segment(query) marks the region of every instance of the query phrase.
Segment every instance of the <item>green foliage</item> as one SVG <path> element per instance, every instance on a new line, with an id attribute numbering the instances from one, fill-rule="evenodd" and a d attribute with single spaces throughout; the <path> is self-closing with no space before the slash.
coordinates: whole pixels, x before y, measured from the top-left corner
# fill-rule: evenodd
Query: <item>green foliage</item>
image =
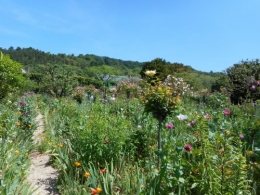
<path id="1" fill-rule="evenodd" d="M 78 76 L 85 76 L 94 73 L 88 68 L 101 66 L 106 65 L 110 67 L 121 75 L 127 75 L 138 76 L 141 69 L 142 63 L 134 61 L 126 61 L 107 57 L 103 57 L 90 54 L 82 55 L 84 54 L 79 54 L 78 56 L 62 54 L 63 53 L 55 54 L 51 54 L 48 52 L 44 52 L 30 47 L 28 48 L 17 48 L 15 49 L 11 47 L 8 49 L 1 49 L 5 53 L 9 54 L 12 59 L 17 61 L 21 63 L 30 70 L 34 69 L 35 64 L 48 64 L 46 63 L 55 64 L 65 64 L 73 67 L 76 72 Z"/>
<path id="2" fill-rule="evenodd" d="M 228 77 L 229 81 L 227 85 L 227 89 L 231 92 L 231 101 L 237 104 L 237 103 L 241 103 L 242 101 L 246 99 L 250 99 L 254 101 L 260 98 L 260 86 L 259 88 L 260 82 L 259 83 L 260 75 L 260 64 L 258 59 L 250 61 L 242 61 L 239 63 L 234 65 L 226 70 L 226 73 Z"/>
<path id="3" fill-rule="evenodd" d="M 23 86 L 24 80 L 24 78 L 22 74 L 22 65 L 19 63 L 10 59 L 9 55 L 4 55 L 2 54 L 4 53 L 0 52 L 0 95 L 0 99 L 3 98 L 9 94 L 7 93 L 17 92 L 20 87 Z"/>
<path id="4" fill-rule="evenodd" d="M 61 97 L 70 95 L 73 89 L 73 88 L 77 86 L 77 81 L 71 76 L 73 76 L 73 72 L 70 67 L 63 65 L 51 64 L 48 64 L 44 65 L 38 65 L 37 68 L 37 72 L 41 72 L 42 74 L 40 75 L 35 73 L 32 75 L 37 82 L 39 89 L 41 92 L 49 94 L 56 97 Z"/>
<path id="5" fill-rule="evenodd" d="M 20 113 L 21 112 L 17 112 L 17 103 L 10 102 L 7 104 L 0 104 L 0 132 L 1 130 L 0 139 L 0 153 L 1 157 L 0 162 L 0 181 L 1 179 L 0 188 L 0 194 L 7 195 L 31 195 L 35 191 L 31 187 L 26 181 L 27 173 L 30 163 L 29 154 L 32 148 L 31 136 L 28 136 L 17 124 Z"/>
<path id="6" fill-rule="evenodd" d="M 161 81 L 165 80 L 166 78 L 169 74 L 169 69 L 170 63 L 165 61 L 165 60 L 158 58 L 156 58 L 150 62 L 146 62 L 144 63 L 141 71 L 140 74 L 142 78 L 150 78 L 144 73 L 147 71 L 152 71 L 156 70 L 156 72 L 155 76 Z"/>

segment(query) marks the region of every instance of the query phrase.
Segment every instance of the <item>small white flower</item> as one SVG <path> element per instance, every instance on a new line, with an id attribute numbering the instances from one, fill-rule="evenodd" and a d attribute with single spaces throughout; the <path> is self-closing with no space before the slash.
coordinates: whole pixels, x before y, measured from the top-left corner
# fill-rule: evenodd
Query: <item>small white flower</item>
<path id="1" fill-rule="evenodd" d="M 89 118 L 89 116 L 87 115 L 84 117 Z"/>
<path id="2" fill-rule="evenodd" d="M 137 126 L 139 130 L 140 129 L 143 127 L 140 125 Z"/>
<path id="3" fill-rule="evenodd" d="M 178 119 L 182 121 L 187 119 L 189 117 L 187 115 L 179 114 L 177 117 Z"/>

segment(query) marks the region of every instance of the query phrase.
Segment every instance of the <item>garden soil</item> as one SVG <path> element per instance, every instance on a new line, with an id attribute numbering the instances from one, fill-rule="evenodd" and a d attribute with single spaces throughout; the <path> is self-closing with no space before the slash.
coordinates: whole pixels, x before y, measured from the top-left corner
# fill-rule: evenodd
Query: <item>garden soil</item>
<path id="1" fill-rule="evenodd" d="M 38 189 L 32 194 L 35 195 L 59 195 L 58 191 L 56 187 L 56 184 L 58 176 L 58 171 L 48 164 L 50 156 L 46 154 L 41 154 L 35 153 L 30 156 L 31 161 L 31 165 L 28 171 L 29 175 L 27 179 L 34 189 Z M 43 117 L 40 113 L 36 118 L 36 122 L 38 125 L 38 127 L 33 134 L 34 143 L 35 145 L 40 144 L 41 140 L 40 134 L 44 132 L 44 126 Z"/>

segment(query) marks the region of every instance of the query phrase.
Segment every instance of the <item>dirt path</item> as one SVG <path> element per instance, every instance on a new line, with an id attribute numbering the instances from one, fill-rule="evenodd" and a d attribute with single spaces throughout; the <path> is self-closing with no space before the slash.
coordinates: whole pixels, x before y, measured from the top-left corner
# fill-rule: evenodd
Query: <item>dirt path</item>
<path id="1" fill-rule="evenodd" d="M 58 191 L 56 187 L 56 183 L 58 176 L 58 171 L 53 168 L 49 165 L 48 164 L 49 160 L 49 156 L 45 154 L 32 154 L 30 157 L 31 161 L 31 165 L 28 171 L 29 171 L 28 181 L 32 184 L 33 187 L 37 189 L 37 191 L 32 195 L 59 195 Z M 44 126 L 43 117 L 40 113 L 36 118 L 36 123 L 38 123 L 38 127 L 34 133 L 33 132 L 34 144 L 36 145 L 42 142 L 40 135 L 44 130 Z"/>

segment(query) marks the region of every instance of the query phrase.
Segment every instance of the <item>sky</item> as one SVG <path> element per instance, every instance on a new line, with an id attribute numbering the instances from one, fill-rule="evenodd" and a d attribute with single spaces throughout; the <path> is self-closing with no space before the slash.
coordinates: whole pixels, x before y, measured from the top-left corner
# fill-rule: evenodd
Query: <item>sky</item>
<path id="1" fill-rule="evenodd" d="M 0 47 L 7 49 L 11 47 L 32 48 L 55 54 L 61 53 L 79 55 L 91 54 L 118 59 L 145 62 L 160 58 L 172 63 L 176 62 L 190 66 L 196 70 L 208 72 L 221 72 L 244 60 L 254 60 L 260 57 L 260 0 L 254 0 L 4 0 L 0 0 Z"/>

